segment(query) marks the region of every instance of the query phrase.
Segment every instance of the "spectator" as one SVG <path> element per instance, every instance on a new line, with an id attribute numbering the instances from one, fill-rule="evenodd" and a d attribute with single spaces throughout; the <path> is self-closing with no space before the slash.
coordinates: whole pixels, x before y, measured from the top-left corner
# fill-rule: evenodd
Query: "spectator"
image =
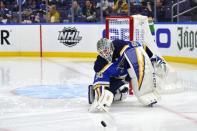
<path id="1" fill-rule="evenodd" d="M 100 8 L 102 8 L 103 14 L 104 17 L 109 16 L 112 10 L 111 3 L 107 0 L 102 0 L 102 4 L 101 2 L 97 2 L 96 7 L 98 11 L 99 12 L 100 12 Z"/>
<path id="2" fill-rule="evenodd" d="M 45 14 L 46 15 L 45 11 L 44 11 L 40 9 L 41 10 L 37 10 L 33 11 L 30 18 L 33 23 L 37 23 L 46 22 L 46 20 L 44 18 Z"/>
<path id="3" fill-rule="evenodd" d="M 137 0 L 134 0 L 132 4 L 131 2 L 132 7 L 131 5 L 131 13 L 132 15 L 139 14 L 150 17 L 152 17 L 152 13 L 151 15 L 152 12 L 152 9 L 149 4 L 150 3 L 143 1 L 145 0 L 138 1 L 140 0 L 135 1 Z"/>
<path id="4" fill-rule="evenodd" d="M 60 22 L 60 15 L 56 8 L 56 5 L 53 5 L 49 6 L 49 11 L 47 15 L 47 19 L 46 17 L 47 21 L 47 22 L 56 23 L 56 22 Z"/>
<path id="5" fill-rule="evenodd" d="M 6 4 L 4 1 L 0 1 L 0 23 L 4 23 L 5 24 L 10 22 L 12 17 L 12 12 L 7 8 L 6 7 L 5 3 Z"/>
<path id="6" fill-rule="evenodd" d="M 150 3 L 151 2 L 146 2 L 143 0 L 141 2 L 141 5 L 139 14 L 150 17 L 152 18 L 153 14 L 152 9 Z"/>
<path id="7" fill-rule="evenodd" d="M 30 9 L 25 9 L 22 13 L 22 19 L 23 19 L 22 23 L 32 23 L 32 17 L 31 19 L 32 14 L 32 10 Z"/>
<path id="8" fill-rule="evenodd" d="M 83 19 L 84 18 L 86 22 L 95 22 L 96 20 L 96 10 L 90 0 L 85 0 L 85 4 L 82 10 L 83 15 Z"/>
<path id="9" fill-rule="evenodd" d="M 191 12 L 192 20 L 193 21 L 197 21 L 197 10 L 196 9 Z M 197 0 L 192 0 L 191 3 L 191 7 L 197 6 Z"/>
<path id="10" fill-rule="evenodd" d="M 150 17 L 152 17 L 153 19 L 154 15 L 154 10 L 153 12 L 154 6 L 154 1 L 152 0 L 145 0 L 145 1 L 147 4 L 147 9 L 148 9 L 150 13 Z"/>
<path id="11" fill-rule="evenodd" d="M 127 15 L 128 13 L 128 5 L 126 0 L 115 0 L 114 3 L 113 12 L 114 10 L 115 14 L 120 15 Z"/>
<path id="12" fill-rule="evenodd" d="M 193 6 L 197 6 L 197 0 L 192 0 L 191 3 L 192 8 Z"/>
<path id="13" fill-rule="evenodd" d="M 164 0 L 157 0 L 156 6 L 157 16 L 157 21 L 160 21 L 158 22 L 162 21 L 161 22 L 166 21 L 165 16 L 165 11 Z M 171 9 L 168 15 L 170 17 L 171 17 L 171 13 L 170 15 Z M 168 10 L 168 9 L 167 8 L 167 10 Z M 170 18 L 169 17 L 169 19 L 170 19 Z"/>
<path id="14" fill-rule="evenodd" d="M 82 10 L 77 1 L 78 0 L 73 0 L 71 8 L 70 7 L 68 15 L 69 21 L 72 21 L 72 17 L 74 16 L 74 21 L 76 22 L 80 22 L 81 20 L 82 14 Z"/>

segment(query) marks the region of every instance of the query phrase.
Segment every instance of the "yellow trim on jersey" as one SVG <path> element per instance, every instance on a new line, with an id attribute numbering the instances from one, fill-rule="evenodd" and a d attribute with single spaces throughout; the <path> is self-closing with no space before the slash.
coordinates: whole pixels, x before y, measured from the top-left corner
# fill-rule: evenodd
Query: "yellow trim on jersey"
<path id="1" fill-rule="evenodd" d="M 135 48 L 136 52 L 136 54 L 138 62 L 139 70 L 138 68 L 139 73 L 138 76 L 139 74 L 138 85 L 140 87 L 138 87 L 140 91 L 141 86 L 144 76 L 145 65 L 144 61 L 144 57 L 139 48 Z"/>
<path id="2" fill-rule="evenodd" d="M 103 67 L 98 73 L 102 73 L 106 71 L 112 64 L 113 63 L 109 63 Z"/>
<path id="3" fill-rule="evenodd" d="M 124 52 L 124 51 L 130 46 L 126 45 L 121 49 L 120 54 L 120 56 L 122 56 Z"/>

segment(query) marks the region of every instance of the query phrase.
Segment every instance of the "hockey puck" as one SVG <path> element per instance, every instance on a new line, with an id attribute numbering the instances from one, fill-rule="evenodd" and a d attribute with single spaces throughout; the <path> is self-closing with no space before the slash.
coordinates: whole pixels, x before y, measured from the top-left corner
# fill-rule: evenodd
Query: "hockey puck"
<path id="1" fill-rule="evenodd" d="M 105 122 L 103 121 L 101 121 L 101 125 L 104 127 L 106 127 L 107 126 Z"/>

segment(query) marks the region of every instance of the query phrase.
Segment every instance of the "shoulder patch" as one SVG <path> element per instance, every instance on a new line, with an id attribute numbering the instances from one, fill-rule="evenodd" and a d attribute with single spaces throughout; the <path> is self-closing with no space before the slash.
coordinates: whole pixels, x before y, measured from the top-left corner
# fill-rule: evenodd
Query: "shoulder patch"
<path id="1" fill-rule="evenodd" d="M 96 79 L 101 78 L 103 78 L 103 76 L 102 72 L 98 72 L 97 74 L 96 72 Z"/>

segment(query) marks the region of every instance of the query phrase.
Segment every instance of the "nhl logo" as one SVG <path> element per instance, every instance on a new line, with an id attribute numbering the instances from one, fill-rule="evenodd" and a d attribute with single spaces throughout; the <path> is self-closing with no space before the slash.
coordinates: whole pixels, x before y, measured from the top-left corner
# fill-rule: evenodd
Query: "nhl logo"
<path id="1" fill-rule="evenodd" d="M 74 26 L 73 28 L 69 27 L 68 28 L 64 27 L 65 28 L 61 31 L 59 31 L 59 33 L 58 40 L 65 45 L 69 47 L 75 46 L 82 38 L 83 37 L 79 36 L 79 32 L 80 33 Z"/>

